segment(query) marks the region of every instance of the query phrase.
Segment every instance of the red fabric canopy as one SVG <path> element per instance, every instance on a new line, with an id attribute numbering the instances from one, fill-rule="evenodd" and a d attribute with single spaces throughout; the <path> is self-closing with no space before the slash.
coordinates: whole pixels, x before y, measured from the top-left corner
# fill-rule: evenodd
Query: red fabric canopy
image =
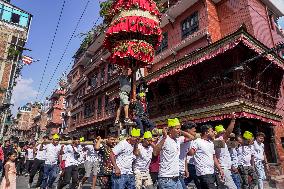
<path id="1" fill-rule="evenodd" d="M 134 38 L 138 40 L 144 40 L 153 45 L 154 49 L 158 47 L 162 40 L 162 32 L 159 26 L 159 23 L 155 22 L 155 21 L 148 18 L 137 16 L 129 16 L 127 17 L 121 18 L 116 20 L 108 29 L 106 33 L 106 38 L 104 42 L 105 47 L 110 50 L 114 47 L 114 42 L 120 39 L 132 39 Z"/>
<path id="2" fill-rule="evenodd" d="M 162 32 L 159 25 L 160 19 L 160 14 L 155 2 L 152 0 L 116 0 L 113 4 L 111 13 L 112 17 L 112 21 L 106 33 L 106 36 L 104 41 L 104 45 L 111 53 L 109 61 L 115 64 L 119 64 L 125 66 L 129 66 L 130 62 L 135 61 L 139 67 L 143 67 L 149 64 L 153 61 L 154 53 L 154 48 L 158 47 L 162 40 Z"/>
<path id="3" fill-rule="evenodd" d="M 161 17 L 161 15 L 157 7 L 155 2 L 152 0 L 115 0 L 112 7 L 112 14 L 114 15 L 118 14 L 121 10 L 122 9 L 127 10 L 135 8 L 138 8 L 142 10 L 148 11 L 152 14 L 156 16 Z"/>
<path id="4" fill-rule="evenodd" d="M 153 60 L 154 54 L 154 50 L 152 46 L 146 42 L 142 41 L 132 40 L 134 41 L 120 41 L 116 43 L 115 42 L 115 46 L 112 50 L 112 53 L 109 59 L 109 61 L 115 64 L 122 65 L 128 65 L 132 62 L 129 61 L 134 59 L 138 62 L 137 63 L 143 66 L 147 65 L 148 62 L 152 62 Z"/>

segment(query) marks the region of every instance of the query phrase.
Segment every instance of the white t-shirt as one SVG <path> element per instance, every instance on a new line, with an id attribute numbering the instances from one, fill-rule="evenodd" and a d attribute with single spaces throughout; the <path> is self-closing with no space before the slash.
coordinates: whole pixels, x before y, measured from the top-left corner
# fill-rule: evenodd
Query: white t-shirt
<path id="1" fill-rule="evenodd" d="M 134 172 L 147 172 L 149 171 L 149 167 L 151 162 L 153 152 L 153 148 L 150 146 L 146 148 L 141 144 L 140 145 L 139 143 L 138 148 L 140 152 L 140 156 L 136 157 L 136 159 L 134 163 Z"/>
<path id="2" fill-rule="evenodd" d="M 98 152 L 94 149 L 94 145 L 87 145 L 85 146 L 86 152 L 86 161 L 94 162 L 98 161 Z"/>
<path id="3" fill-rule="evenodd" d="M 246 166 L 251 166 L 251 159 L 254 154 L 254 149 L 253 145 L 248 145 L 250 146 L 241 146 L 238 148 L 237 148 L 239 163 L 239 165 Z"/>
<path id="4" fill-rule="evenodd" d="M 194 161 L 195 166 L 196 168 L 196 172 L 197 176 L 205 175 L 210 174 L 214 174 L 214 162 L 213 155 L 215 154 L 214 145 L 212 141 L 209 141 L 199 138 L 192 142 L 192 146 L 191 148 L 195 150 Z"/>
<path id="5" fill-rule="evenodd" d="M 180 146 L 179 164 L 179 170 L 181 174 L 184 174 L 185 170 L 185 162 L 187 155 L 188 152 L 190 147 L 191 143 L 190 141 L 186 141 L 188 142 L 181 143 Z M 181 139 L 179 140 L 184 140 L 184 137 L 180 137 Z"/>
<path id="6" fill-rule="evenodd" d="M 132 165 L 133 161 L 135 160 L 135 156 L 133 153 L 134 147 L 125 140 L 121 140 L 113 149 L 113 152 L 116 157 L 116 163 L 119 168 L 121 172 L 121 174 L 133 174 Z"/>
<path id="7" fill-rule="evenodd" d="M 78 151 L 80 155 L 80 157 L 78 159 L 78 164 L 83 164 L 85 162 L 86 158 L 86 156 L 87 152 L 83 150 L 83 148 L 80 144 L 78 147 Z"/>
<path id="8" fill-rule="evenodd" d="M 262 143 L 259 144 L 257 141 L 254 141 L 254 147 L 255 155 L 254 153 L 255 157 L 255 162 L 264 161 L 264 144 Z"/>
<path id="9" fill-rule="evenodd" d="M 46 152 L 46 150 L 44 150 L 44 146 L 46 145 L 43 145 L 43 150 L 40 151 L 41 144 L 40 143 L 37 147 L 37 151 L 36 156 L 35 158 L 39 160 L 45 160 Z"/>
<path id="10" fill-rule="evenodd" d="M 27 160 L 34 160 L 34 149 L 32 148 L 28 148 L 27 151 Z"/>
<path id="11" fill-rule="evenodd" d="M 72 147 L 72 145 L 70 144 L 66 146 L 64 146 L 63 152 L 64 150 L 65 158 L 65 167 L 68 167 L 74 165 L 78 165 L 78 157 L 75 157 L 76 152 L 79 156 L 78 149 L 77 147 Z"/>
<path id="12" fill-rule="evenodd" d="M 49 144 L 47 144 L 44 148 L 45 151 L 46 149 L 46 155 L 45 164 L 52 165 L 54 165 L 58 163 L 58 156 L 60 152 L 61 148 L 61 145 L 59 144 L 55 146 L 51 143 Z"/>
<path id="13" fill-rule="evenodd" d="M 215 150 L 216 156 L 219 161 L 221 167 L 227 169 L 231 169 L 232 163 L 230 153 L 228 149 L 227 145 L 225 142 L 225 147 L 223 148 L 216 148 Z M 216 139 L 219 140 L 223 140 L 223 136 L 220 136 L 220 137 Z"/>
<path id="14" fill-rule="evenodd" d="M 180 149 L 180 145 L 184 142 L 184 138 L 180 137 L 175 140 L 167 136 L 167 137 L 161 150 L 160 155 L 160 162 L 159 177 L 175 177 L 179 176 L 179 161 Z M 161 138 L 159 142 L 163 139 Z"/>

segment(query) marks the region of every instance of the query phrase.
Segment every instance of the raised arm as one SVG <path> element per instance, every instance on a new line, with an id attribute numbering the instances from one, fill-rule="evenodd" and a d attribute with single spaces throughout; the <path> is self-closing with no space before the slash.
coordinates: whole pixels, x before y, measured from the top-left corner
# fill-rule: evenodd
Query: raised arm
<path id="1" fill-rule="evenodd" d="M 235 126 L 236 119 L 234 118 L 233 118 L 230 123 L 227 129 L 226 130 L 226 131 L 223 138 L 225 142 L 226 141 L 229 139 L 230 135 L 233 131 Z"/>
<path id="2" fill-rule="evenodd" d="M 95 151 L 99 151 L 100 150 L 100 146 L 102 141 L 102 139 L 99 135 L 96 140 L 95 139 L 96 143 L 94 147 Z"/>
<path id="3" fill-rule="evenodd" d="M 162 140 L 159 141 L 161 142 L 157 142 L 159 143 L 155 145 L 153 149 L 153 154 L 154 156 L 158 156 L 160 152 L 161 151 L 164 144 L 167 138 L 167 131 L 164 126 L 163 131 L 163 135 Z"/>
<path id="4" fill-rule="evenodd" d="M 187 139 L 185 140 L 191 141 L 195 139 L 195 136 L 190 133 L 183 131 L 181 131 L 181 135 L 182 135 Z"/>

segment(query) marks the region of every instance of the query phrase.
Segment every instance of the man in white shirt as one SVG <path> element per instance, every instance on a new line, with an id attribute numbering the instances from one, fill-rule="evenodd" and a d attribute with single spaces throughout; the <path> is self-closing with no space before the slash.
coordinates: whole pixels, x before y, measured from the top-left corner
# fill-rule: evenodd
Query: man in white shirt
<path id="1" fill-rule="evenodd" d="M 153 154 L 156 156 L 160 154 L 160 165 L 158 179 L 159 188 L 162 189 L 174 188 L 177 189 L 182 189 L 182 185 L 180 181 L 179 161 L 180 149 L 180 145 L 185 142 L 189 140 L 193 140 L 195 136 L 189 135 L 191 134 L 180 131 L 181 125 L 178 118 L 168 119 L 168 124 L 169 132 L 168 130 L 169 136 L 165 127 L 164 126 L 163 132 L 163 136 L 154 148 Z M 187 137 L 179 137 L 181 133 Z"/>
<path id="2" fill-rule="evenodd" d="M 187 140 L 184 141 L 186 142 L 181 143 L 180 146 L 179 164 L 180 181 L 183 189 L 187 189 L 184 178 L 190 177 L 189 176 L 187 160 L 187 154 L 189 150 L 191 143 L 191 141 Z M 196 124 L 193 122 L 187 122 L 183 124 L 182 123 L 181 130 L 182 131 L 189 133 L 191 133 L 195 138 L 196 132 Z M 181 136 L 181 140 L 184 140 L 184 136 Z"/>
<path id="3" fill-rule="evenodd" d="M 267 164 L 267 162 L 264 150 L 264 146 L 263 141 L 264 143 L 265 134 L 261 132 L 258 132 L 256 135 L 256 140 L 254 141 L 255 159 L 255 166 L 258 178 L 258 189 L 264 189 L 263 181 L 266 179 L 265 168 L 265 167 Z"/>
<path id="4" fill-rule="evenodd" d="M 147 189 L 154 189 L 152 180 L 149 171 L 149 167 L 151 162 L 153 151 L 153 147 L 154 145 L 152 141 L 152 132 L 148 131 L 144 133 L 144 134 L 142 143 L 138 144 L 138 149 L 136 155 L 135 153 L 136 158 L 133 165 L 135 178 L 136 189 L 142 189 L 142 185 L 143 186 Z"/>
<path id="5" fill-rule="evenodd" d="M 225 189 L 237 189 L 232 177 L 232 171 L 231 173 L 232 167 L 232 163 L 230 153 L 226 144 L 229 139 L 230 135 L 232 132 L 234 128 L 235 124 L 235 118 L 233 118 L 230 123 L 227 129 L 224 128 L 223 125 L 219 125 L 215 127 L 215 131 L 217 134 L 215 139 L 223 141 L 224 145 L 224 147 L 222 148 L 216 148 L 215 150 L 216 156 L 219 161 L 220 165 L 223 170 L 224 174 L 224 181 L 219 183 L 220 187 L 224 188 Z"/>
<path id="6" fill-rule="evenodd" d="M 52 186 L 54 182 L 57 177 L 58 167 L 58 161 L 61 149 L 61 145 L 59 145 L 59 140 L 60 138 L 58 134 L 54 134 L 53 137 L 52 143 L 48 144 L 41 148 L 39 149 L 41 150 L 45 150 L 46 152 L 46 156 L 44 168 L 44 172 L 41 188 L 48 188 L 46 187 L 52 188 Z"/>
<path id="7" fill-rule="evenodd" d="M 110 155 L 110 158 L 114 168 L 114 173 L 112 179 L 112 189 L 135 189 L 135 178 L 133 174 L 132 164 L 135 159 L 135 155 L 134 154 L 138 149 L 138 145 L 140 134 L 140 129 L 135 129 L 134 127 L 131 132 L 131 137 L 121 141 L 114 147 Z"/>
<path id="8" fill-rule="evenodd" d="M 30 143 L 28 146 L 27 150 L 26 151 L 26 158 L 25 156 L 26 162 L 26 175 L 29 175 L 31 173 L 31 169 L 34 161 L 34 156 L 35 152 L 34 151 L 34 147 L 33 143 Z"/>
<path id="9" fill-rule="evenodd" d="M 35 188 L 40 187 L 40 186 L 42 182 L 44 168 L 45 158 L 46 155 L 45 150 L 43 150 L 43 149 L 45 145 L 44 143 L 47 141 L 48 137 L 44 135 L 42 143 L 37 145 L 34 150 L 36 151 L 36 154 L 34 162 L 32 167 L 31 172 L 29 179 L 29 189 L 31 186 L 35 175 L 39 170 L 39 174 L 37 184 L 36 183 Z M 42 150 L 40 150 L 41 148 Z"/>
<path id="10" fill-rule="evenodd" d="M 232 163 L 232 177 L 237 188 L 237 189 L 241 189 L 241 180 L 240 175 L 238 171 L 239 161 L 238 157 L 237 148 L 239 144 L 237 140 L 236 142 L 236 137 L 234 133 L 231 133 L 230 137 L 230 141 L 233 142 L 235 142 L 235 146 L 229 146 L 229 151 Z"/>
<path id="11" fill-rule="evenodd" d="M 202 189 L 217 189 L 216 182 L 216 178 L 215 174 L 214 167 L 216 167 L 220 174 L 221 178 L 223 178 L 224 174 L 222 169 L 217 158 L 216 158 L 214 146 L 213 142 L 214 136 L 214 132 L 211 125 L 202 125 L 200 129 L 201 131 L 201 138 L 199 138 L 193 141 L 192 144 L 191 148 L 188 154 L 192 156 L 194 156 L 194 161 L 196 168 L 196 173 L 199 179 L 201 186 Z"/>
<path id="12" fill-rule="evenodd" d="M 86 145 L 83 149 L 86 153 L 86 157 L 84 165 L 85 169 L 85 174 L 83 178 L 81 183 L 79 185 L 80 187 L 83 186 L 86 181 L 91 175 L 92 174 L 93 179 L 92 177 L 93 188 L 95 188 L 96 184 L 98 169 L 98 150 L 100 149 L 100 145 L 102 140 L 100 136 L 95 140 L 93 145 Z"/>
<path id="13" fill-rule="evenodd" d="M 64 153 L 66 157 L 65 163 L 64 176 L 63 180 L 58 184 L 58 189 L 61 189 L 70 183 L 71 178 L 72 178 L 72 182 L 69 188 L 72 189 L 76 189 L 78 184 L 78 160 L 80 155 L 78 149 L 80 142 L 78 138 L 74 137 L 72 142 L 73 143 L 65 146 L 64 145 L 63 152 L 60 153 Z"/>
<path id="14" fill-rule="evenodd" d="M 80 156 L 79 155 L 78 162 L 78 178 L 80 182 L 79 183 L 78 189 L 80 189 L 80 184 L 85 175 L 86 171 L 85 172 L 86 168 L 85 170 L 86 153 L 87 153 L 84 149 L 85 145 L 81 145 L 83 144 L 81 143 L 85 141 L 85 138 L 84 137 L 80 137 L 80 145 L 78 145 L 78 152 Z"/>
<path id="15" fill-rule="evenodd" d="M 253 138 L 254 138 L 252 133 L 248 131 L 245 131 L 243 135 L 244 140 L 241 145 L 237 148 L 238 157 L 239 161 L 239 171 L 241 178 L 242 182 L 242 188 L 245 189 L 254 189 L 254 188 L 257 184 L 257 176 L 254 170 L 254 160 L 255 156 L 254 155 L 255 153 L 253 143 Z M 251 178 L 251 182 L 249 182 L 249 177 Z"/>

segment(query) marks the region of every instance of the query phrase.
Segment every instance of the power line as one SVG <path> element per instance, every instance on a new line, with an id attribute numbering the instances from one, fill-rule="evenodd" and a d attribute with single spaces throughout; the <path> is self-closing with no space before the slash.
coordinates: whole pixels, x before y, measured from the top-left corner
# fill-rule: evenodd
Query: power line
<path id="1" fill-rule="evenodd" d="M 87 9 L 90 2 L 90 0 L 88 0 L 81 15 L 78 20 L 74 30 L 73 31 L 71 37 L 70 37 L 63 53 L 51 77 L 42 95 L 42 97 L 44 96 L 54 76 L 65 55 L 71 42 L 74 37 L 76 32 L 83 17 Z"/>
<path id="2" fill-rule="evenodd" d="M 62 5 L 61 8 L 60 13 L 56 27 L 52 40 L 48 55 L 47 60 L 45 64 L 42 76 L 40 82 L 39 86 L 37 92 L 38 90 L 38 93 L 36 97 L 36 101 L 37 101 L 40 89 L 41 89 L 42 83 L 44 78 L 48 63 L 50 59 L 53 48 L 55 41 L 56 36 L 58 31 L 59 25 L 60 25 L 63 12 L 66 2 L 66 0 L 64 0 Z"/>
<path id="3" fill-rule="evenodd" d="M 74 63 L 74 62 L 72 59 L 63 73 L 62 71 L 62 74 L 60 75 L 62 75 L 66 74 L 70 67 L 71 67 L 72 63 Z M 93 28 L 95 28 L 96 27 L 98 22 L 100 18 L 99 16 L 96 21 L 95 20 Z M 60 80 L 62 78 L 58 78 L 56 84 L 57 86 L 57 84 Z"/>

